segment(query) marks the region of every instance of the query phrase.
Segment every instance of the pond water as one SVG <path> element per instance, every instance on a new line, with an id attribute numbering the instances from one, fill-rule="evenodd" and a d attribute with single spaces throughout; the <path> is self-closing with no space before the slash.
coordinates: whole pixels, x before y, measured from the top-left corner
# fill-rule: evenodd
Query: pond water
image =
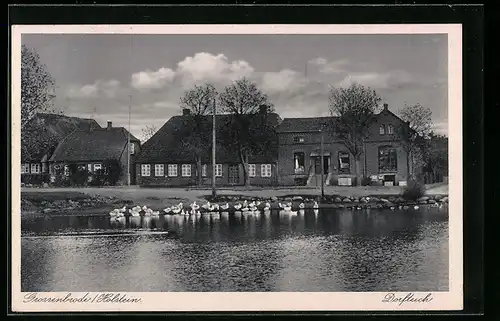
<path id="1" fill-rule="evenodd" d="M 68 216 L 22 220 L 22 240 L 21 267 L 22 291 L 125 291 L 129 292 L 208 291 L 306 291 L 310 292 L 385 291 L 448 291 L 448 213 L 446 208 L 422 208 L 402 211 L 380 210 L 338 210 L 307 211 L 294 215 L 274 212 L 257 216 L 231 213 L 185 217 L 180 215 L 153 217 L 132 217 L 113 222 L 106 216 Z"/>

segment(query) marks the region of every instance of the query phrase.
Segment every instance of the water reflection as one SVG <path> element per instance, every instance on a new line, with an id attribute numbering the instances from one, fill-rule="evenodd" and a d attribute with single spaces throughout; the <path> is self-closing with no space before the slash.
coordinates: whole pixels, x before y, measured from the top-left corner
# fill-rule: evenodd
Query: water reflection
<path id="1" fill-rule="evenodd" d="M 299 211 L 295 213 L 278 212 L 248 213 L 217 213 L 187 216 L 183 215 L 161 215 L 157 217 L 130 217 L 110 220 L 107 216 L 44 217 L 22 220 L 22 291 L 389 291 L 427 291 L 448 290 L 448 234 L 447 211 L 432 208 L 419 211 L 363 210 Z"/>

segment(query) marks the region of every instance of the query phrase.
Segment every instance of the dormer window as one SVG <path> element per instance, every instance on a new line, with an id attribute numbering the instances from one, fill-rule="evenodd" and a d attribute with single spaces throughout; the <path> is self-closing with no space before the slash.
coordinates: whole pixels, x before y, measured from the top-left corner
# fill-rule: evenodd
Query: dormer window
<path id="1" fill-rule="evenodd" d="M 385 125 L 380 125 L 379 130 L 379 134 L 381 135 L 385 135 Z"/>
<path id="2" fill-rule="evenodd" d="M 299 136 L 295 136 L 294 139 L 294 143 L 303 143 L 304 141 L 304 137 Z"/>

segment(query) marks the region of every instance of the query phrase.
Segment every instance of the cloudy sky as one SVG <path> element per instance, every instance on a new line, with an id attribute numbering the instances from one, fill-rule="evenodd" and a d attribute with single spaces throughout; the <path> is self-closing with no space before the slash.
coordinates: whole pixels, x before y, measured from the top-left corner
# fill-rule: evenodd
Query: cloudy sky
<path id="1" fill-rule="evenodd" d="M 159 128 L 172 116 L 180 113 L 179 100 L 183 92 L 197 83 L 210 82 L 220 88 L 245 75 L 255 81 L 261 90 L 267 93 L 281 117 L 303 117 L 328 115 L 328 86 L 344 86 L 354 81 L 373 88 L 389 105 L 389 109 L 395 112 L 406 104 L 419 103 L 432 109 L 436 131 L 447 134 L 447 35 L 68 35 L 22 35 L 22 42 L 38 52 L 42 61 L 55 79 L 57 87 L 56 107 L 64 110 L 66 115 L 95 118 L 102 126 L 109 120 L 116 126 L 128 126 L 128 104 L 132 105 L 131 132 L 139 137 L 143 127 L 153 125 Z"/>

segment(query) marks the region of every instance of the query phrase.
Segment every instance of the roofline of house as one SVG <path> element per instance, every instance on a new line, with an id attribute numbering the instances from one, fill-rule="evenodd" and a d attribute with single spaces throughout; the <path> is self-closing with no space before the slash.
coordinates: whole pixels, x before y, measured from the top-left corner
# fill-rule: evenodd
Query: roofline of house
<path id="1" fill-rule="evenodd" d="M 51 157 L 48 160 L 48 162 L 52 161 L 52 159 L 58 149 L 68 138 L 69 137 L 75 133 L 79 128 L 75 128 L 69 133 L 58 143 L 56 147 L 52 153 Z"/>

